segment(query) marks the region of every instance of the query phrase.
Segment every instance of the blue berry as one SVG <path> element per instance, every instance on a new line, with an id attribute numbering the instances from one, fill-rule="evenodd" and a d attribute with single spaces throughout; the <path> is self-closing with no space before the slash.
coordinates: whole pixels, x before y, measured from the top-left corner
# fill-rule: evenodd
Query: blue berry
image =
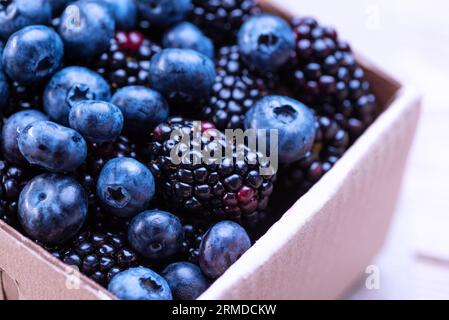
<path id="1" fill-rule="evenodd" d="M 59 33 L 65 44 L 67 56 L 77 59 L 81 59 L 92 58 L 108 49 L 110 42 L 114 35 L 115 29 L 115 21 L 107 6 L 103 5 L 99 2 L 87 0 L 80 0 L 68 6 L 64 11 L 61 17 L 59 28 Z"/>
<path id="2" fill-rule="evenodd" d="M 4 70 L 8 76 L 21 84 L 27 85 L 42 81 L 51 75 L 60 67 L 64 53 L 64 47 L 60 37 L 53 29 L 45 26 L 28 26 L 13 34 L 9 39 L 3 51 L 3 57 L 2 55 Z"/>
<path id="3" fill-rule="evenodd" d="M 205 36 L 199 28 L 192 24 L 188 22 L 181 22 L 169 30 L 164 34 L 163 41 L 163 46 L 166 48 L 170 48 L 191 49 L 201 53 L 206 56 L 212 59 L 214 58 L 214 46 L 212 42 L 209 38 Z"/>
<path id="4" fill-rule="evenodd" d="M 150 132 L 158 125 L 167 120 L 169 113 L 169 107 L 163 96 L 158 92 L 143 86 L 128 86 L 120 89 L 115 93 L 111 100 L 113 104 L 120 108 L 123 114 L 125 121 L 125 130 L 132 133 L 143 133 Z"/>
<path id="5" fill-rule="evenodd" d="M 214 64 L 209 58 L 195 51 L 188 49 L 165 49 L 152 57 L 150 68 L 150 82 L 153 88 L 162 93 L 166 98 L 181 101 L 185 103 L 196 101 L 204 97 L 208 96 L 215 81 L 216 74 Z"/>
<path id="6" fill-rule="evenodd" d="M 106 163 L 101 172 L 98 179 L 96 189 L 97 195 L 106 210 L 112 214 L 121 217 L 132 217 L 147 208 L 155 193 L 154 179 L 150 170 L 141 163 L 136 160 L 131 158 L 124 157 L 113 159 Z"/>
<path id="7" fill-rule="evenodd" d="M 107 82 L 99 74 L 84 67 L 71 66 L 63 69 L 54 75 L 46 87 L 43 94 L 43 104 L 45 112 L 49 115 L 52 120 L 64 125 L 68 125 L 68 116 L 72 105 L 82 100 L 94 100 L 109 101 L 111 97 L 111 90 Z"/>
<path id="8" fill-rule="evenodd" d="M 69 114 L 69 119 L 70 127 L 79 132 L 87 140 L 94 143 L 101 143 L 115 140 L 120 134 L 123 128 L 124 119 L 121 110 L 113 104 L 107 102 L 92 100 L 86 100 L 74 104 Z"/>
<path id="9" fill-rule="evenodd" d="M 48 119 L 46 115 L 36 110 L 31 109 L 17 112 L 8 118 L 4 124 L 2 131 L 0 140 L 1 144 L 1 149 L 4 156 L 8 161 L 16 165 L 20 165 L 26 163 L 25 159 L 20 152 L 18 144 L 18 139 L 19 135 L 24 128 L 30 124 L 36 121 L 40 121 Z"/>
<path id="10" fill-rule="evenodd" d="M 164 269 L 161 274 L 166 280 L 168 283 L 172 292 L 173 298 L 176 300 L 195 300 L 209 287 L 209 283 L 206 277 L 204 276 L 199 267 L 191 263 L 185 262 L 172 263 Z"/>
<path id="11" fill-rule="evenodd" d="M 15 32 L 27 26 L 34 25 L 46 25 L 50 24 L 52 11 L 52 8 L 49 0 L 9 0 L 9 1 L 0 1 L 0 38 L 6 40 Z"/>
<path id="12" fill-rule="evenodd" d="M 172 257 L 180 251 L 184 238 L 184 230 L 179 218 L 172 214 L 164 211 L 156 210 L 149 210 L 141 213 L 134 217 L 129 226 L 128 233 L 129 242 L 132 247 L 143 256 L 155 260 L 161 261 Z"/>
<path id="13" fill-rule="evenodd" d="M 158 26 L 165 26 L 170 25 L 183 20 L 191 8 L 191 0 L 136 0 L 139 9 L 142 16 L 146 19 L 151 23 Z"/>
<path id="14" fill-rule="evenodd" d="M 131 268 L 119 273 L 113 277 L 108 287 L 108 290 L 120 299 L 125 300 L 172 300 L 172 295 L 169 286 L 165 279 L 150 269 L 142 267 L 138 267 L 134 268 Z"/>
<path id="15" fill-rule="evenodd" d="M 294 51 L 294 47 L 295 35 L 288 23 L 279 17 L 268 15 L 261 15 L 253 17 L 243 24 L 238 35 L 238 40 L 239 48 L 243 58 L 247 64 L 256 70 L 260 70 L 266 72 L 272 72 L 276 71 L 288 61 Z"/>
<path id="16" fill-rule="evenodd" d="M 0 112 L 7 106 L 9 99 L 9 87 L 7 79 L 5 73 L 4 74 L 1 58 L 0 61 Z M 2 55 L 2 45 L 0 41 L 0 58 Z"/>
<path id="17" fill-rule="evenodd" d="M 216 279 L 220 276 L 236 261 L 251 247 L 251 241 L 246 231 L 237 223 L 229 221 L 223 221 L 216 224 L 208 230 L 201 241 L 199 262 L 201 269 L 205 275 L 212 279 Z"/>
<path id="18" fill-rule="evenodd" d="M 21 153 L 30 164 L 38 166 L 52 172 L 71 172 L 78 168 L 85 161 L 87 154 L 87 146 L 85 141 L 81 135 L 73 129 L 65 127 L 50 121 L 38 121 L 32 123 L 25 127 L 19 135 L 18 142 L 19 149 Z"/>
<path id="19" fill-rule="evenodd" d="M 126 31 L 133 30 L 137 24 L 138 14 L 137 6 L 134 0 L 100 0 L 107 4 L 113 15 L 115 20 L 117 29 L 119 30 Z"/>
<path id="20" fill-rule="evenodd" d="M 46 243 L 59 244 L 71 238 L 78 233 L 87 217 L 88 205 L 87 196 L 85 191 L 77 181 L 70 177 L 56 174 L 44 174 L 36 177 L 27 184 L 22 191 L 19 198 L 18 208 L 19 220 L 26 233 L 32 238 Z"/>
<path id="21" fill-rule="evenodd" d="M 266 96 L 257 102 L 247 113 L 245 117 L 245 129 L 266 129 L 268 136 L 270 128 L 278 131 L 278 158 L 281 163 L 290 163 L 302 159 L 312 149 L 315 136 L 315 119 L 311 110 L 303 104 L 291 98 L 282 96 Z"/>

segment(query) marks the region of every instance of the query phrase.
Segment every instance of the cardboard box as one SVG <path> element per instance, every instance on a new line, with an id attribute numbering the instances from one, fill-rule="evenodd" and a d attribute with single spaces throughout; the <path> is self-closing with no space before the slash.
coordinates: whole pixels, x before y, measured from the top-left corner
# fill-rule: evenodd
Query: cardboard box
<path id="1" fill-rule="evenodd" d="M 341 297 L 354 282 L 361 277 L 382 246 L 393 214 L 400 189 L 405 163 L 412 143 L 420 112 L 420 97 L 415 91 L 399 83 L 380 68 L 359 56 L 359 61 L 366 71 L 383 109 L 382 113 L 375 122 L 348 151 L 330 172 L 290 208 L 286 213 L 257 243 L 202 295 L 199 299 L 329 299 Z M 88 278 L 78 274 L 37 245 L 4 223 L 0 221 L 0 299 L 115 299 L 112 295 Z M 275 0 L 263 0 L 263 5 L 270 11 L 279 13 L 275 6 Z"/>

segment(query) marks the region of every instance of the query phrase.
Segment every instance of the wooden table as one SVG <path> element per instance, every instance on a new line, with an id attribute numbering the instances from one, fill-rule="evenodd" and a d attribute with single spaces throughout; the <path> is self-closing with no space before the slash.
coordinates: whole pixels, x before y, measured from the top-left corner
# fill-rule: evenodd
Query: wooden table
<path id="1" fill-rule="evenodd" d="M 418 88 L 424 94 L 424 105 L 422 118 L 407 170 L 402 194 L 389 240 L 383 251 L 373 264 L 379 266 L 381 278 L 379 290 L 369 290 L 365 288 L 364 281 L 349 294 L 349 298 L 356 299 L 418 299 L 449 298 L 449 81 L 449 20 L 447 16 L 449 9 L 449 2 L 442 0 L 427 2 L 415 0 L 342 0 L 338 1 L 320 0 L 277 0 L 280 5 L 295 13 L 318 17 L 321 22 L 336 26 L 342 38 L 346 39 L 359 51 L 388 70 L 399 79 Z"/>

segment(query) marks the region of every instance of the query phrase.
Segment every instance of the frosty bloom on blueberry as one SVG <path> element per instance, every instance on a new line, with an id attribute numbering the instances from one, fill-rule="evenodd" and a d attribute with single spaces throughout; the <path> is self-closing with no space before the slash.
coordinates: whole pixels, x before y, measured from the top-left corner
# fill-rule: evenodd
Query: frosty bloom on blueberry
<path id="1" fill-rule="evenodd" d="M 168 212 L 157 210 L 145 211 L 134 217 L 130 224 L 128 232 L 129 242 L 134 249 L 145 257 L 149 258 L 156 261 L 167 259 L 172 257 L 179 252 L 184 238 L 183 230 L 181 222 L 178 217 Z"/>
<path id="2" fill-rule="evenodd" d="M 104 2 L 108 6 L 114 17 L 116 24 L 117 30 L 131 30 L 136 27 L 138 13 L 136 1 L 132 0 L 100 0 L 100 2 Z"/>
<path id="3" fill-rule="evenodd" d="M 194 300 L 200 296 L 209 286 L 209 281 L 204 275 L 199 267 L 194 264 L 187 262 L 178 262 L 169 265 L 162 271 L 161 275 L 165 278 L 169 285 L 174 299 L 177 300 Z"/>
<path id="4" fill-rule="evenodd" d="M 149 130 L 153 130 L 155 126 L 167 120 L 169 113 L 169 108 L 168 104 L 162 95 L 156 91 L 143 86 L 129 86 L 118 89 L 110 101 L 122 111 L 124 118 L 124 124 L 125 130 L 131 133 L 138 134 Z"/>
<path id="5" fill-rule="evenodd" d="M 97 73 L 84 67 L 71 66 L 63 69 L 54 75 L 45 88 L 43 95 L 43 106 L 45 111 L 50 117 L 53 120 L 64 125 L 69 125 L 68 118 L 70 110 L 72 104 L 79 101 L 97 99 L 95 100 L 109 101 L 111 97 L 110 85 Z"/>
<path id="6" fill-rule="evenodd" d="M 6 106 L 9 100 L 9 85 L 5 74 L 3 70 L 2 60 L 1 58 L 3 50 L 1 41 L 0 44 L 0 111 L 2 111 Z"/>
<path id="7" fill-rule="evenodd" d="M 245 128 L 260 129 L 275 129 L 278 133 L 278 154 L 280 162 L 286 163 L 290 163 L 301 159 L 311 150 L 315 136 L 315 122 L 313 114 L 308 107 L 299 102 L 287 97 L 281 96 L 267 96 L 258 101 L 247 113 L 245 121 Z"/>
<path id="8" fill-rule="evenodd" d="M 110 160 L 103 168 L 98 179 L 96 189 L 97 195 L 107 211 L 114 215 L 121 217 L 132 217 L 143 210 L 147 208 L 155 193 L 154 180 L 153 176 L 149 169 L 135 159 L 124 157 Z"/>
<path id="9" fill-rule="evenodd" d="M 64 43 L 68 55 L 75 58 L 82 59 L 91 58 L 100 53 L 107 48 L 114 34 L 115 28 L 115 21 L 107 6 L 101 4 L 101 2 L 91 1 L 85 1 L 81 0 L 69 5 L 62 14 L 59 29 L 59 33 Z M 76 18 L 72 10 L 76 10 Z"/>
<path id="10" fill-rule="evenodd" d="M 41 112 L 36 110 L 31 109 L 21 111 L 14 114 L 5 122 L 3 127 L 0 140 L 1 146 L 1 150 L 5 158 L 9 161 L 13 163 L 18 165 L 26 163 L 26 160 L 20 152 L 18 144 L 18 139 L 20 134 L 22 130 L 30 124 L 34 122 L 49 119 L 46 115 Z"/>
<path id="11" fill-rule="evenodd" d="M 69 121 L 71 128 L 76 130 L 88 140 L 95 143 L 103 143 L 109 141 L 114 141 L 120 134 L 123 128 L 124 122 L 124 118 L 122 112 L 118 107 L 111 103 L 100 101 L 90 100 L 86 100 L 75 103 L 72 107 L 69 114 Z"/>
<path id="12" fill-rule="evenodd" d="M 30 25 L 45 25 L 49 24 L 51 17 L 52 5 L 49 0 L 35 0 L 31 1 L 27 0 L 12 0 L 8 1 L 3 1 L 0 5 L 0 39 L 7 40 L 10 35 L 23 28 Z"/>
<path id="13" fill-rule="evenodd" d="M 150 73 L 150 82 L 153 87 L 164 95 L 167 99 L 172 100 L 189 103 L 194 103 L 200 101 L 200 99 L 208 96 L 214 82 L 216 74 L 213 62 L 207 57 L 197 52 L 190 49 L 165 49 L 151 58 Z"/>
<path id="14" fill-rule="evenodd" d="M 27 184 L 20 195 L 19 204 L 19 214 L 20 222 L 25 231 L 34 239 L 44 242 L 58 244 L 63 242 L 76 235 L 81 228 L 87 216 L 87 197 L 84 190 L 78 182 L 72 178 L 65 176 L 53 174 L 44 174 L 36 177 Z"/>
<path id="15" fill-rule="evenodd" d="M 8 76 L 19 83 L 28 85 L 33 83 L 37 83 L 44 80 L 51 75 L 60 67 L 64 53 L 64 47 L 60 37 L 53 29 L 45 26 L 30 26 L 22 29 L 13 34 L 8 40 L 3 51 L 2 61 L 4 69 Z"/>
<path id="16" fill-rule="evenodd" d="M 286 21 L 278 17 L 269 15 L 254 16 L 242 25 L 238 35 L 238 42 L 240 51 L 246 63 L 255 69 L 269 72 L 276 71 L 286 63 L 293 53 L 295 36 L 292 30 Z"/>
<path id="17" fill-rule="evenodd" d="M 23 129 L 19 135 L 18 140 L 18 146 L 21 153 L 30 164 L 38 166 L 52 172 L 71 172 L 78 168 L 85 160 L 87 156 L 87 146 L 85 141 L 81 135 L 73 129 L 65 127 L 50 121 L 37 121 L 30 124 Z"/>
<path id="18" fill-rule="evenodd" d="M 165 279 L 150 269 L 142 267 L 132 268 L 124 271 L 116 275 L 111 281 L 107 289 L 119 298 L 125 300 L 172 300 L 172 295 L 169 286 Z"/>
<path id="19" fill-rule="evenodd" d="M 187 22 L 182 22 L 167 31 L 164 35 L 163 40 L 163 44 L 164 48 L 172 48 L 191 49 L 197 51 L 210 58 L 213 59 L 214 55 L 214 47 L 212 41 L 201 32 L 202 31 L 192 24 Z"/>

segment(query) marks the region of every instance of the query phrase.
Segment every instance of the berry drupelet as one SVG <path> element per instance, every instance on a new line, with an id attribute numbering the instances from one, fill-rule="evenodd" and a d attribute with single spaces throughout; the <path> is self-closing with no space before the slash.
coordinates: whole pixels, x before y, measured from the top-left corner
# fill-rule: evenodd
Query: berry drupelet
<path id="1" fill-rule="evenodd" d="M 260 8 L 256 5 L 254 0 L 193 0 L 192 2 L 193 6 L 191 14 L 191 20 L 203 30 L 209 37 L 213 38 L 216 43 L 227 44 L 235 42 L 237 33 L 239 30 L 241 25 L 250 17 L 261 12 Z"/>
<path id="2" fill-rule="evenodd" d="M 193 263 L 198 264 L 199 254 L 199 248 L 204 234 L 207 230 L 203 228 L 197 224 L 186 224 L 183 226 L 184 230 L 184 240 L 182 246 L 181 260 L 185 260 Z"/>
<path id="3" fill-rule="evenodd" d="M 336 119 L 350 134 L 352 140 L 356 139 L 376 117 L 378 110 L 376 98 L 372 92 L 363 70 L 359 65 L 349 45 L 344 41 L 340 40 L 334 28 L 321 26 L 314 18 L 302 18 L 300 19 L 293 19 L 292 23 L 296 36 L 296 53 L 286 68 L 286 74 L 287 84 L 298 99 L 313 108 L 321 115 Z"/>
<path id="4" fill-rule="evenodd" d="M 110 46 L 108 51 L 101 54 L 100 57 L 93 62 L 93 68 L 109 82 L 113 91 L 125 86 L 134 85 L 149 85 L 149 71 L 150 61 L 153 56 L 161 50 L 159 46 L 144 37 L 142 33 L 135 31 L 130 32 L 120 32 L 116 33 L 114 38 L 110 42 Z"/>
<path id="5" fill-rule="evenodd" d="M 166 123 L 160 125 L 152 132 L 152 140 L 145 149 L 145 161 L 150 168 L 156 180 L 159 196 L 165 204 L 172 207 L 174 212 L 179 214 L 184 213 L 189 217 L 207 220 L 240 219 L 246 219 L 254 216 L 266 208 L 273 189 L 275 174 L 261 175 L 262 168 L 271 173 L 270 163 L 266 161 L 257 153 L 251 151 L 244 146 L 240 148 L 233 147 L 232 158 L 225 157 L 224 146 L 226 144 L 224 136 L 216 130 L 210 130 L 214 128 L 212 124 L 205 122 L 201 122 L 201 129 L 197 128 L 198 122 L 189 121 L 182 118 L 172 118 Z M 183 160 L 179 162 L 172 158 L 171 152 L 174 147 L 187 151 L 182 156 Z M 204 158 L 203 153 L 196 150 L 198 146 L 205 152 L 213 156 L 209 159 Z M 238 159 L 237 149 L 242 149 L 244 153 L 243 160 Z M 210 131 L 216 134 L 214 138 L 208 137 Z M 189 145 L 184 144 L 187 139 Z M 200 133 L 207 131 L 206 135 Z M 220 154 L 216 151 L 221 149 Z"/>
<path id="6" fill-rule="evenodd" d="M 37 174 L 37 171 L 30 169 L 27 170 L 10 164 L 5 160 L 0 160 L 0 219 L 4 221 L 8 224 L 14 227 L 19 227 L 18 222 L 17 210 L 18 208 L 18 200 L 20 193 L 23 188 L 33 176 Z"/>
<path id="7" fill-rule="evenodd" d="M 106 287 L 114 275 L 130 267 L 134 267 L 140 265 L 140 261 L 138 256 L 129 246 L 126 239 L 126 229 L 120 230 L 110 230 L 98 229 L 91 221 L 91 225 L 82 232 L 72 241 L 62 246 L 47 246 L 46 249 L 54 256 L 69 265 L 78 267 L 81 272 L 100 284 Z"/>
<path id="8" fill-rule="evenodd" d="M 238 46 L 229 46 L 220 48 L 216 62 L 217 75 L 210 98 L 204 104 L 202 111 L 205 119 L 213 123 L 219 130 L 242 128 L 246 112 L 253 106 L 256 101 L 268 93 L 270 88 L 275 84 L 255 76 L 247 69 L 241 61 Z"/>
<path id="9" fill-rule="evenodd" d="M 316 136 L 313 148 L 302 160 L 293 163 L 286 166 L 280 170 L 279 186 L 285 193 L 286 189 L 292 195 L 291 199 L 296 199 L 306 192 L 328 172 L 343 155 L 350 145 L 349 133 L 340 126 L 337 121 L 325 116 L 316 117 L 315 127 L 316 125 Z"/>

